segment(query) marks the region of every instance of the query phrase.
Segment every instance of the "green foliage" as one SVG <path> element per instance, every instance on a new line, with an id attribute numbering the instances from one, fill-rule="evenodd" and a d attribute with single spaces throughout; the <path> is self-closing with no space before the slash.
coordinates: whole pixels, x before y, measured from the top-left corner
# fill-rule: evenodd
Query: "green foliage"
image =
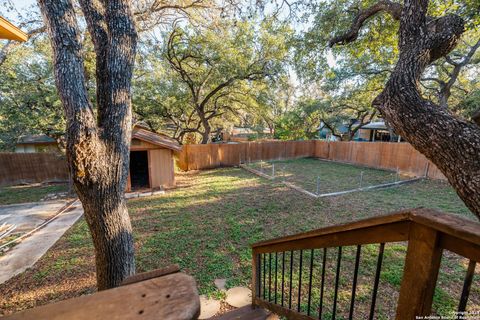
<path id="1" fill-rule="evenodd" d="M 471 118 L 475 111 L 476 111 L 480 110 L 480 88 L 478 88 L 469 95 L 463 100 L 459 102 L 458 107 L 458 111 L 463 113 L 461 114 L 466 118 Z"/>
<path id="2" fill-rule="evenodd" d="M 339 1 L 317 1 L 309 4 L 311 14 L 304 15 L 307 31 L 297 39 L 296 45 L 295 66 L 302 80 L 307 83 L 316 82 L 323 94 L 331 97 L 332 104 L 339 106 L 345 105 L 345 95 L 350 100 L 354 99 L 363 110 L 370 107 L 370 115 L 373 110 L 369 105 L 380 92 L 398 58 L 398 50 L 397 46 L 399 22 L 386 13 L 380 13 L 366 20 L 360 32 L 357 40 L 345 45 L 337 45 L 330 49 L 327 44 L 331 38 L 348 31 L 359 10 L 367 8 L 378 1 L 374 0 L 341 0 Z M 479 30 L 478 1 L 464 0 L 431 0 L 429 4 L 429 15 L 436 17 L 448 14 L 459 14 L 466 22 L 466 31 L 457 47 L 450 55 L 454 61 L 461 61 L 468 51 L 480 38 Z M 459 115 L 469 114 L 462 108 L 467 105 L 462 103 L 471 93 L 480 88 L 477 78 L 479 57 L 477 52 L 468 65 L 463 67 L 453 87 L 448 103 L 452 110 Z M 426 77 L 437 79 L 436 81 L 422 81 L 425 97 L 437 102 L 440 89 L 440 81 L 448 82 L 451 76 L 453 67 L 442 58 L 426 72 Z M 349 104 L 344 113 L 358 119 Z M 330 117 L 336 117 L 340 110 L 330 113 Z M 309 97 L 321 98 L 312 93 L 308 92 Z"/>
<path id="3" fill-rule="evenodd" d="M 51 57 L 51 50 L 47 40 L 40 38 L 26 46 L 19 46 L 8 57 L 5 63 L 0 66 L 0 109 L 0 150 L 11 150 L 19 136 L 26 134 L 47 134 L 53 137 L 57 137 L 63 134 L 65 124 L 61 104 L 55 87 Z"/>
<path id="4" fill-rule="evenodd" d="M 271 20 L 255 23 L 251 21 L 240 21 L 224 19 L 201 26 L 188 26 L 176 27 L 168 36 L 168 42 L 158 44 L 157 50 L 146 50 L 141 66 L 137 72 L 142 74 L 141 78 L 135 82 L 134 109 L 141 119 L 152 125 L 156 129 L 167 129 L 178 141 L 183 141 L 186 134 L 191 133 L 202 135 L 208 135 L 213 127 L 224 127 L 239 123 L 241 117 L 260 107 L 255 99 L 257 94 L 266 88 L 265 81 L 275 79 L 284 72 L 284 62 L 288 58 L 289 46 L 288 40 L 291 32 L 288 26 Z"/>
<path id="5" fill-rule="evenodd" d="M 305 100 L 299 102 L 294 109 L 288 112 L 277 121 L 276 126 L 275 137 L 282 140 L 294 140 L 315 139 L 317 136 L 318 129 L 320 125 L 320 115 L 319 110 L 320 106 L 318 102 L 314 100 Z"/>

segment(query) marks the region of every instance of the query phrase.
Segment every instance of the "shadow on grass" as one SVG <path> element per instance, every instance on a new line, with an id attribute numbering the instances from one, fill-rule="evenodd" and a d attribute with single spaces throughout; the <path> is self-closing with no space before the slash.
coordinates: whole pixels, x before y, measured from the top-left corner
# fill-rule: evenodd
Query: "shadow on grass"
<path id="1" fill-rule="evenodd" d="M 218 295 L 213 282 L 217 278 L 226 278 L 228 287 L 239 285 L 249 286 L 251 271 L 251 255 L 250 244 L 258 241 L 296 233 L 413 207 L 425 206 L 473 217 L 447 184 L 433 181 L 424 181 L 396 188 L 357 193 L 325 199 L 311 199 L 280 184 L 263 179 L 238 168 L 226 168 L 214 170 L 178 174 L 179 188 L 169 191 L 165 195 L 129 200 L 128 205 L 134 231 L 137 266 L 137 272 L 146 271 L 175 263 L 179 264 L 184 271 L 194 276 L 197 281 L 201 293 Z M 40 305 L 51 301 L 48 294 L 40 294 L 42 287 L 48 287 L 51 292 L 61 292 L 53 299 L 63 299 L 94 290 L 95 281 L 93 248 L 86 224 L 83 218 L 31 269 L 0 286 L 0 290 L 7 292 L 0 304 L 1 312 L 31 307 L 34 300 Z M 401 280 L 401 262 L 406 247 L 400 244 L 387 253 L 381 279 L 383 287 L 387 292 L 380 297 L 379 307 L 385 315 L 394 310 L 394 295 Z M 371 284 L 366 282 L 359 288 L 359 312 L 367 306 Z M 342 283 L 341 300 L 348 302 L 350 282 L 346 276 Z M 449 288 L 461 272 L 459 268 L 452 268 L 445 281 Z M 351 258 L 345 257 L 345 273 L 351 272 Z M 370 276 L 373 271 L 367 268 L 364 274 Z M 451 265 L 458 265 L 460 260 L 453 259 Z M 472 301 L 480 296 L 478 291 Z"/>

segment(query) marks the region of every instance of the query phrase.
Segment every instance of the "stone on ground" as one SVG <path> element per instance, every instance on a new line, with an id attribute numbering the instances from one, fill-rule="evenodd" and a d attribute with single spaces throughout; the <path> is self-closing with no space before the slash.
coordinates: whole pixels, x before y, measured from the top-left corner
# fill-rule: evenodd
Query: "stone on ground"
<path id="1" fill-rule="evenodd" d="M 208 299 L 205 295 L 201 295 L 200 298 L 200 306 L 201 304 L 200 310 L 200 314 L 199 319 L 207 319 L 212 317 L 219 312 L 220 308 L 220 303 L 218 300 L 212 299 Z"/>
<path id="2" fill-rule="evenodd" d="M 226 299 L 225 301 L 230 305 L 234 307 L 238 308 L 251 304 L 252 300 L 252 297 L 251 290 L 247 288 L 243 287 L 236 287 L 229 289 L 226 293 Z"/>
<path id="3" fill-rule="evenodd" d="M 215 279 L 214 281 L 215 285 L 217 288 L 217 289 L 222 291 L 226 290 L 226 279 Z"/>

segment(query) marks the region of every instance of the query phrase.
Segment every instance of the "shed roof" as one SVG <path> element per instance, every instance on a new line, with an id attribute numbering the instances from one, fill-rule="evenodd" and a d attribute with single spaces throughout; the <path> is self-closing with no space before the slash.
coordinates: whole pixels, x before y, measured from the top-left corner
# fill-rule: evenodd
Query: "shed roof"
<path id="1" fill-rule="evenodd" d="M 167 136 L 160 134 L 147 130 L 140 126 L 135 126 L 132 133 L 132 138 L 138 139 L 161 147 L 176 151 L 181 151 L 182 147 L 177 141 Z"/>
<path id="2" fill-rule="evenodd" d="M 25 135 L 18 138 L 17 144 L 56 144 L 57 142 L 56 140 L 44 134 L 39 134 L 35 135 Z"/>
<path id="3" fill-rule="evenodd" d="M 28 40 L 28 35 L 15 26 L 7 20 L 4 18 L 0 16 L 0 39 L 4 39 L 13 40 L 24 42 L 24 41 Z"/>

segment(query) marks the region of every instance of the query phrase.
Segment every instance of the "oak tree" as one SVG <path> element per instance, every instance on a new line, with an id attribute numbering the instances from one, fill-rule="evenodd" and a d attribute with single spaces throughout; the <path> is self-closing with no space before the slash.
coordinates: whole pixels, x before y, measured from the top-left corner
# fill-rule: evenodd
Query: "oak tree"
<path id="1" fill-rule="evenodd" d="M 76 12 L 70 0 L 39 0 L 39 4 L 51 42 L 53 50 L 53 63 L 57 89 L 63 106 L 66 120 L 66 152 L 70 171 L 76 191 L 83 205 L 86 220 L 91 233 L 95 249 L 97 283 L 99 291 L 119 285 L 122 280 L 135 273 L 134 247 L 132 229 L 124 197 L 128 171 L 131 130 L 131 80 L 136 53 L 137 35 L 130 0 L 113 0 L 101 2 L 94 0 L 81 0 L 80 3 L 94 47 L 96 62 L 96 111 L 88 95 L 79 26 Z"/>
<path id="2" fill-rule="evenodd" d="M 435 164 L 444 174 L 468 207 L 480 218 L 480 127 L 475 123 L 455 116 L 447 109 L 425 98 L 422 94 L 419 83 L 426 68 L 439 59 L 446 56 L 456 47 L 465 29 L 465 21 L 461 16 L 451 13 L 440 16 L 431 16 L 428 12 L 429 0 L 405 0 L 403 4 L 387 0 L 382 0 L 358 11 L 349 29 L 345 32 L 332 38 L 329 46 L 354 42 L 358 37 L 363 25 L 376 14 L 383 13 L 400 22 L 398 32 L 398 60 L 383 90 L 374 100 L 373 104 L 394 129 L 398 133 Z"/>

